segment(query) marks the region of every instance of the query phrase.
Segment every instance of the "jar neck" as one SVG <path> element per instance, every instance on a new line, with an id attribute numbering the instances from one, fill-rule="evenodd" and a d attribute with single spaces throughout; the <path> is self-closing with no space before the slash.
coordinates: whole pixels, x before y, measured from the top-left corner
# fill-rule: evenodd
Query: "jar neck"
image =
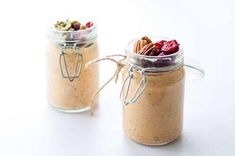
<path id="1" fill-rule="evenodd" d="M 92 43 L 96 41 L 97 37 L 97 26 L 95 25 L 90 28 L 76 31 L 59 31 L 53 28 L 49 28 L 47 32 L 47 36 L 50 42 L 51 42 L 55 43 L 59 45 L 63 45 L 65 44 L 68 46 L 72 46 L 76 44 L 77 45 L 87 45 Z"/>
<path id="2" fill-rule="evenodd" d="M 144 68 L 133 64 L 127 60 L 125 63 L 127 64 L 125 65 L 127 65 L 134 68 L 136 70 L 140 71 L 144 71 L 146 73 L 156 73 L 165 72 L 174 71 L 184 66 L 184 63 L 183 62 L 173 66 L 161 67 L 156 67 L 158 68 L 154 67 L 150 67 Z"/>
<path id="3" fill-rule="evenodd" d="M 181 48 L 179 52 L 170 55 L 160 56 L 151 56 L 139 55 L 135 53 L 126 52 L 127 56 L 127 58 L 126 63 L 131 66 L 135 66 L 133 67 L 138 70 L 143 70 L 147 72 L 165 72 L 175 70 L 183 66 L 184 62 L 183 50 Z"/>

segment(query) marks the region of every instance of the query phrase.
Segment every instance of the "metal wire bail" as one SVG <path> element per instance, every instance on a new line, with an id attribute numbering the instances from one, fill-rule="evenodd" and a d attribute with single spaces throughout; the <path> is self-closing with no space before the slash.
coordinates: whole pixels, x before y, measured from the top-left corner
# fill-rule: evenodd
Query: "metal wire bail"
<path id="1" fill-rule="evenodd" d="M 136 67 L 132 66 L 130 66 L 127 77 L 125 79 L 123 83 L 120 95 L 120 99 L 124 102 L 122 103 L 126 105 L 133 103 L 137 100 L 144 90 L 146 86 L 147 82 L 145 74 L 145 70 L 143 68 L 141 69 L 136 69 Z M 131 98 L 128 99 L 128 96 L 131 84 L 133 77 L 133 72 L 134 70 L 138 72 L 138 73 L 141 74 L 141 78 L 142 77 L 136 89 L 135 90 L 135 91 L 131 97 Z M 125 86 L 127 82 L 127 89 Z"/>
<path id="2" fill-rule="evenodd" d="M 61 73 L 64 79 L 65 78 L 70 80 L 68 81 L 72 81 L 76 78 L 78 78 L 81 72 L 83 64 L 83 58 L 82 53 L 81 53 L 77 44 L 78 43 L 74 43 L 74 45 L 70 46 L 72 45 L 66 45 L 66 43 L 63 43 L 62 47 L 61 48 L 61 52 L 59 60 L 60 70 L 61 68 Z M 74 52 L 76 56 L 76 60 L 74 66 L 73 74 L 71 76 L 69 73 L 66 59 L 65 55 L 69 55 L 69 54 L 65 52 L 67 48 L 73 48 Z M 66 68 L 65 69 L 65 73 L 63 69 Z M 64 64 L 64 68 L 63 67 Z"/>

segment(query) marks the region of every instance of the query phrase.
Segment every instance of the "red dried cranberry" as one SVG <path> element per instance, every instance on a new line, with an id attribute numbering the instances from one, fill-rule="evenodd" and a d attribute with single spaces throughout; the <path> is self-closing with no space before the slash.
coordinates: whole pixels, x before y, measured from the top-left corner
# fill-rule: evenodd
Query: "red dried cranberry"
<path id="1" fill-rule="evenodd" d="M 158 54 L 157 49 L 154 49 L 147 55 L 152 56 L 157 56 Z"/>
<path id="2" fill-rule="evenodd" d="M 161 49 L 163 45 L 157 42 L 158 43 L 155 43 L 156 50 L 157 49 Z"/>
<path id="3" fill-rule="evenodd" d="M 139 60 L 138 61 L 138 65 L 145 68 L 146 66 L 147 68 L 148 62 L 147 64 L 147 60 L 141 59 Z"/>
<path id="4" fill-rule="evenodd" d="M 87 28 L 89 28 L 94 25 L 93 24 L 92 22 L 87 22 L 86 25 Z"/>
<path id="5" fill-rule="evenodd" d="M 153 49 L 148 53 L 146 53 L 146 55 L 153 56 L 158 56 L 159 55 L 161 51 L 158 49 L 155 48 Z"/>
<path id="6" fill-rule="evenodd" d="M 178 51 L 179 49 L 179 45 L 177 41 L 176 40 L 173 40 L 165 42 L 161 49 L 161 51 L 163 51 L 166 55 L 174 53 Z"/>
<path id="7" fill-rule="evenodd" d="M 156 49 L 162 50 L 161 49 L 165 42 L 168 42 L 164 40 L 160 40 L 162 41 L 159 41 L 155 43 Z"/>
<path id="8" fill-rule="evenodd" d="M 73 23 L 72 26 L 73 29 L 78 30 L 80 29 L 81 24 L 79 23 Z"/>

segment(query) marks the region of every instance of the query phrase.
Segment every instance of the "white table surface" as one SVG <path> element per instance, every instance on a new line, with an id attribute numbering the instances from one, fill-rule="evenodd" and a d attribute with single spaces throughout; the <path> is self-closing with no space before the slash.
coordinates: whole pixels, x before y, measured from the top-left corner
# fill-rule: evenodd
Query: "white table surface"
<path id="1" fill-rule="evenodd" d="M 40 1 L 36 2 L 28 0 L 16 1 L 10 1 L 0 2 L 0 26 L 1 30 L 0 37 L 0 67 L 1 71 L 0 80 L 0 156 L 14 156 L 18 155 L 27 156 L 106 156 L 154 156 L 158 155 L 167 156 L 190 156 L 194 155 L 207 156 L 235 156 L 235 97 L 234 93 L 235 85 L 235 49 L 234 39 L 235 33 L 234 2 L 227 0 L 200 0 L 194 1 L 182 0 L 150 1 L 123 0 L 115 1 L 102 0 L 93 2 L 83 1 Z M 125 45 L 132 39 L 144 35 L 156 35 L 173 37 L 181 42 L 184 46 L 186 55 L 198 60 L 207 72 L 203 80 L 192 82 L 187 79 L 185 95 L 184 127 L 182 136 L 176 141 L 168 145 L 159 147 L 150 147 L 137 144 L 127 139 L 122 130 L 122 107 L 118 96 L 120 91 L 121 81 L 117 84 L 112 83 L 101 92 L 99 106 L 95 111 L 95 115 L 91 117 L 89 113 L 75 114 L 66 114 L 55 111 L 47 105 L 46 94 L 45 49 L 46 41 L 44 28 L 51 19 L 70 17 L 77 18 L 94 16 L 99 26 L 99 39 L 101 56 L 117 53 L 123 53 Z M 106 62 L 101 64 L 101 84 L 111 75 L 115 67 Z"/>

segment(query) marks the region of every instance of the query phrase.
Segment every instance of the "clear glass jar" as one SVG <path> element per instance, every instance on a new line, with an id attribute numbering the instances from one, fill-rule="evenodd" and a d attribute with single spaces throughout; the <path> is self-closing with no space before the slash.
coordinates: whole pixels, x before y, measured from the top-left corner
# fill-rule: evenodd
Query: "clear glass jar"
<path id="1" fill-rule="evenodd" d="M 47 58 L 48 80 L 48 98 L 49 104 L 55 108 L 60 111 L 67 112 L 80 112 L 85 111 L 90 109 L 91 99 L 94 93 L 98 90 L 99 84 L 99 74 L 98 63 L 89 68 L 84 68 L 84 64 L 91 60 L 95 59 L 99 57 L 99 53 L 97 40 L 97 28 L 95 24 L 91 27 L 86 29 L 75 31 L 59 31 L 51 27 L 48 31 L 48 35 L 49 43 L 47 49 Z M 93 103 L 97 103 L 98 99 L 97 97 Z"/>
<path id="2" fill-rule="evenodd" d="M 159 56 L 150 56 L 140 55 L 133 52 L 134 43 L 137 41 L 133 39 L 128 45 L 126 49 L 127 60 L 123 72 L 123 85 L 120 97 L 123 102 L 123 128 L 125 133 L 130 139 L 142 144 L 149 145 L 161 145 L 169 143 L 173 141 L 180 136 L 182 130 L 183 118 L 184 89 L 185 81 L 184 59 L 182 46 L 181 45 L 179 51 L 171 55 Z M 171 40 L 166 38 L 152 37 L 152 41 L 167 40 Z"/>

